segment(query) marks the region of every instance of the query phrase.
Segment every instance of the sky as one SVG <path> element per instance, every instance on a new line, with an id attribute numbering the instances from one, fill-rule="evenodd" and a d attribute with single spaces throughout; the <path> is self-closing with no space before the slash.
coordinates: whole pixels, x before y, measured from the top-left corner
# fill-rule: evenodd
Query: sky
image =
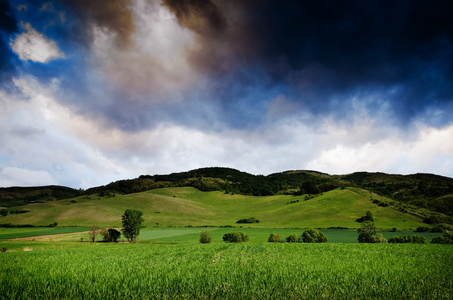
<path id="1" fill-rule="evenodd" d="M 248 173 L 265 175 L 288 170 L 314 170 L 331 174 L 347 174 L 358 171 L 381 172 L 396 174 L 432 173 L 453 178 L 453 4 L 452 0 L 329 0 L 325 1 L 217 0 L 32 0 L 0 1 L 0 187 L 19 186 L 61 185 L 84 189 L 138 176 L 181 172 L 203 167 L 231 167 Z"/>

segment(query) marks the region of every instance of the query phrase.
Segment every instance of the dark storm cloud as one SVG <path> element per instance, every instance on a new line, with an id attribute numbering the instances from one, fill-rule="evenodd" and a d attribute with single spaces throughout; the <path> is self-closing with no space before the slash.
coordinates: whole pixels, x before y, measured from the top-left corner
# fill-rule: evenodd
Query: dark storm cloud
<path id="1" fill-rule="evenodd" d="M 8 1 L 0 1 L 0 80 L 2 81 L 10 79 L 11 75 L 15 68 L 13 62 L 15 58 L 14 55 L 9 46 L 9 36 L 14 33 L 18 31 L 15 14 L 12 7 Z"/>
<path id="2" fill-rule="evenodd" d="M 366 90 L 381 94 L 383 99 L 389 103 L 391 112 L 404 123 L 418 116 L 429 108 L 447 109 L 453 100 L 453 23 L 451 19 L 453 12 L 453 2 L 449 1 L 349 1 L 227 1 L 196 1 L 197 5 L 189 5 L 187 1 L 166 1 L 183 25 L 199 34 L 202 46 L 192 54 L 194 64 L 211 72 L 216 80 L 214 93 L 230 103 L 244 100 L 233 96 L 232 91 L 242 94 L 252 91 L 258 79 L 260 87 L 281 86 L 289 97 L 303 102 L 314 113 L 331 113 L 325 110 L 332 106 L 332 99 L 341 101 L 357 95 L 367 97 Z M 201 30 L 190 23 L 191 19 L 200 20 L 197 24 L 212 25 L 212 31 Z M 449 122 L 448 118 L 440 122 Z M 251 71 L 242 72 L 243 68 Z"/>
<path id="3" fill-rule="evenodd" d="M 78 19 L 82 21 L 82 26 L 78 26 L 74 29 L 78 37 L 82 39 L 91 36 L 91 24 L 95 24 L 116 33 L 116 42 L 118 47 L 126 47 L 130 44 L 131 35 L 135 29 L 132 13 L 130 10 L 131 0 L 112 0 L 106 1 L 94 0 L 60 0 L 61 3 L 65 4 L 69 8 L 73 8 L 70 11 L 76 15 Z"/>

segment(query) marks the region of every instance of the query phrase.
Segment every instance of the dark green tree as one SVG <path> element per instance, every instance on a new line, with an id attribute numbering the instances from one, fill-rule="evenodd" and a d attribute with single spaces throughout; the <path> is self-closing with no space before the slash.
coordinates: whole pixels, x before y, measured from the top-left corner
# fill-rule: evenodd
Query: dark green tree
<path id="1" fill-rule="evenodd" d="M 144 227 L 142 224 L 144 221 L 143 217 L 142 219 L 143 212 L 139 211 L 140 210 L 127 209 L 122 216 L 122 221 L 123 229 L 122 229 L 124 237 L 130 242 L 135 241 L 140 232 L 140 230 Z"/>
<path id="2" fill-rule="evenodd" d="M 121 232 L 115 229 L 111 228 L 109 229 L 108 230 L 108 240 L 109 242 L 113 242 L 117 243 L 119 238 L 121 234 Z"/>
<path id="3" fill-rule="evenodd" d="M 358 229 L 359 234 L 358 239 L 359 243 L 384 243 L 388 242 L 385 239 L 382 235 L 383 234 L 377 234 L 377 231 L 373 221 L 363 221 L 360 229 Z"/>

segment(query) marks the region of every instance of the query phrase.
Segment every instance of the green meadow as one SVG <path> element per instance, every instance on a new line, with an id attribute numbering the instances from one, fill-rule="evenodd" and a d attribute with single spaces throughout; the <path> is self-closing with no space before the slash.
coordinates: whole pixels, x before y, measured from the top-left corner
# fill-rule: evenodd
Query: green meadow
<path id="1" fill-rule="evenodd" d="M 44 226 L 57 221 L 58 226 L 74 227 L 78 226 L 89 227 L 93 226 L 104 227 L 121 227 L 121 216 L 127 208 L 131 208 L 143 211 L 145 220 L 145 226 L 149 227 L 222 226 L 237 226 L 236 221 L 240 219 L 252 217 L 259 219 L 259 223 L 245 225 L 254 228 L 322 228 L 337 227 L 356 228 L 360 225 L 354 220 L 371 210 L 375 218 L 375 223 L 378 228 L 389 229 L 395 227 L 399 230 L 408 230 L 427 225 L 422 223 L 422 218 L 409 214 L 401 212 L 391 207 L 382 207 L 375 204 L 370 200 L 391 201 L 386 198 L 358 188 L 337 189 L 317 195 L 311 199 L 305 200 L 307 195 L 296 196 L 282 195 L 259 197 L 227 194 L 220 192 L 203 192 L 191 187 L 157 189 L 128 195 L 117 195 L 113 197 L 100 197 L 96 194 L 50 202 L 23 206 L 17 208 L 30 212 L 0 217 L 0 223 L 29 224 Z"/>
<path id="2" fill-rule="evenodd" d="M 451 299 L 453 292 L 453 259 L 451 245 L 390 244 L 365 244 L 329 243 L 325 244 L 257 243 L 229 244 L 223 243 L 201 244 L 115 244 L 68 242 L 63 243 L 18 242 L 16 248 L 0 254 L 0 299 L 212 299 Z M 0 242 L 0 247 L 12 245 L 16 242 Z"/>

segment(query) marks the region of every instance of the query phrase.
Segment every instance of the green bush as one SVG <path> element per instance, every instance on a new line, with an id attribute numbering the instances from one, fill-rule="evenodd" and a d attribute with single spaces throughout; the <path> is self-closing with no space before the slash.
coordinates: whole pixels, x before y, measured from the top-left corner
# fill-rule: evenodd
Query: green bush
<path id="1" fill-rule="evenodd" d="M 358 242 L 361 243 L 385 243 L 387 242 L 385 238 L 381 234 L 377 234 L 376 228 L 373 222 L 371 221 L 364 221 L 362 224 L 360 229 L 358 229 L 359 234 L 358 237 Z"/>
<path id="2" fill-rule="evenodd" d="M 236 222 L 237 223 L 258 223 L 261 221 L 253 217 L 250 218 L 246 219 L 241 219 Z"/>
<path id="3" fill-rule="evenodd" d="M 361 218 L 356 219 L 356 222 L 361 223 L 367 221 L 374 221 L 374 218 L 371 212 L 369 211 L 367 211 L 365 216 L 359 217 Z"/>
<path id="4" fill-rule="evenodd" d="M 206 231 L 202 231 L 200 235 L 200 240 L 199 238 L 200 243 L 211 243 L 212 238 L 211 237 L 210 233 Z"/>
<path id="5" fill-rule="evenodd" d="M 327 237 L 321 232 L 315 229 L 307 229 L 307 230 L 303 232 L 302 237 L 303 242 L 308 243 L 323 243 L 327 242 Z"/>
<path id="6" fill-rule="evenodd" d="M 249 238 L 247 235 L 242 232 L 228 232 L 230 233 L 225 233 L 222 240 L 228 243 L 236 243 L 247 242 Z"/>
<path id="7" fill-rule="evenodd" d="M 286 238 L 286 242 L 292 243 L 299 242 L 300 242 L 300 239 L 298 235 L 296 234 L 292 234 L 287 237 Z"/>
<path id="8" fill-rule="evenodd" d="M 277 234 L 273 235 L 275 234 L 271 233 L 268 239 L 268 242 L 274 242 L 278 243 L 282 242 L 281 237 Z"/>
<path id="9" fill-rule="evenodd" d="M 434 244 L 453 244 L 453 234 L 452 232 L 448 232 L 441 236 L 438 236 L 432 239 L 431 243 Z"/>
<path id="10" fill-rule="evenodd" d="M 397 236 L 390 238 L 388 241 L 388 243 L 411 243 L 426 244 L 426 238 L 422 236 Z"/>

